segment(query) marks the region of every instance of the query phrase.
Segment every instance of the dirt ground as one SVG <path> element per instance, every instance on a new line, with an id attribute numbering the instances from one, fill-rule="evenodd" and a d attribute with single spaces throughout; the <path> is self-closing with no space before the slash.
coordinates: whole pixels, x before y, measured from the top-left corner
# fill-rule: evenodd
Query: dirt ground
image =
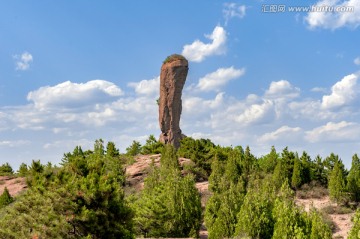
<path id="1" fill-rule="evenodd" d="M 7 190 L 8 189 L 11 196 L 15 196 L 26 189 L 27 187 L 26 183 L 25 178 L 21 177 L 3 176 L 0 176 L 0 195 L 2 194 L 6 186 Z"/>
<path id="2" fill-rule="evenodd" d="M 353 217 L 354 213 L 350 213 L 346 214 L 329 214 L 330 217 L 335 225 L 336 228 L 334 233 L 333 234 L 333 238 L 338 238 L 336 239 L 342 238 L 346 239 L 353 225 L 351 218 Z M 306 211 L 308 211 L 313 207 L 319 210 L 323 209 L 324 207 L 331 206 L 337 206 L 337 204 L 330 201 L 329 195 L 318 199 L 314 198 L 306 199 L 301 199 L 297 198 L 296 200 L 296 204 L 303 207 Z"/>

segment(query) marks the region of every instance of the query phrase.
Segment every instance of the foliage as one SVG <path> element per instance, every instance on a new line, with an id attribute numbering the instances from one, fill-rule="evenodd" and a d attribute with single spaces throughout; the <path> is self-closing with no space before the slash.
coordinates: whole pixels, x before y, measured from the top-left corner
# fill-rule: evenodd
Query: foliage
<path id="1" fill-rule="evenodd" d="M 14 201 L 13 197 L 10 194 L 7 188 L 8 187 L 5 187 L 3 192 L 0 196 L 0 208 L 4 207 L 8 205 Z"/>
<path id="2" fill-rule="evenodd" d="M 244 153 L 241 149 L 226 149 L 227 160 L 225 162 L 221 160 L 224 154 L 217 154 L 212 164 L 212 173 L 209 179 L 209 188 L 213 191 L 213 195 L 208 201 L 205 213 L 205 220 L 209 234 L 209 238 L 223 238 L 232 236 L 235 232 L 235 228 L 238 219 L 237 215 L 240 210 L 246 191 L 245 184 L 245 180 L 242 174 L 242 160 Z"/>
<path id="3" fill-rule="evenodd" d="M 244 199 L 244 202 L 237 216 L 238 220 L 236 228 L 235 236 L 255 238 L 271 238 L 273 233 L 274 223 L 274 219 L 272 215 L 273 204 L 272 202 L 275 195 L 272 187 L 267 182 L 260 180 L 256 179 L 253 184 L 248 190 L 246 195 Z"/>
<path id="4" fill-rule="evenodd" d="M 156 139 L 154 135 L 150 135 L 146 142 L 144 146 L 142 146 L 141 150 L 141 154 L 145 155 L 150 154 L 158 154 L 162 152 L 164 145 Z"/>
<path id="5" fill-rule="evenodd" d="M 311 224 L 307 217 L 306 213 L 302 211 L 295 205 L 294 200 L 294 194 L 287 183 L 283 183 L 282 187 L 278 196 L 275 201 L 273 211 L 273 215 L 275 222 L 274 226 L 273 239 L 288 238 L 295 238 L 300 239 L 307 238 L 307 235 L 309 235 L 311 230 Z"/>
<path id="6" fill-rule="evenodd" d="M 312 211 L 310 215 L 311 221 L 311 230 L 310 239 L 331 239 L 332 237 L 332 233 L 330 227 L 326 224 L 324 220 L 321 216 L 317 211 Z"/>
<path id="7" fill-rule="evenodd" d="M 150 172 L 145 181 L 144 189 L 139 198 L 135 201 L 133 205 L 135 212 L 135 216 L 134 220 L 137 234 L 147 237 L 197 237 L 199 231 L 201 220 L 201 207 L 200 196 L 195 186 L 195 182 L 191 174 L 182 178 L 175 149 L 170 145 L 165 146 L 160 160 L 161 164 L 159 170 L 152 165 Z"/>
<path id="8" fill-rule="evenodd" d="M 345 181 L 343 173 L 343 170 L 344 166 L 340 160 L 339 160 L 337 161 L 336 161 L 330 174 L 329 181 L 328 185 L 330 198 L 335 201 L 340 202 L 344 199 L 345 193 Z"/>
<path id="9" fill-rule="evenodd" d="M 140 142 L 134 140 L 130 146 L 126 148 L 126 154 L 130 156 L 135 156 L 141 153 L 141 146 Z"/>
<path id="10" fill-rule="evenodd" d="M 30 238 L 34 236 L 49 238 L 133 238 L 132 225 L 132 211 L 125 201 L 122 187 L 124 180 L 124 171 L 120 162 L 116 155 L 117 150 L 109 150 L 112 146 L 108 145 L 109 156 L 105 152 L 102 140 L 96 140 L 94 146 L 94 150 L 83 152 L 81 147 L 76 147 L 73 152 L 64 155 L 61 168 L 54 167 L 50 164 L 43 165 L 38 161 L 33 161 L 29 169 L 28 181 L 30 189 L 14 203 L 14 206 L 6 207 L 5 217 L 0 219 L 0 235 L 7 238 Z M 8 227 L 4 227 L 9 221 L 13 222 Z"/>
<path id="11" fill-rule="evenodd" d="M 359 202 L 360 200 L 360 160 L 356 153 L 354 154 L 352 158 L 352 163 L 351 168 L 348 175 L 347 180 L 347 189 L 351 196 L 352 200 Z"/>
<path id="12" fill-rule="evenodd" d="M 2 164 L 0 167 L 0 176 L 5 176 L 12 175 L 14 173 L 12 167 L 8 164 L 10 163 L 4 163 L 6 164 Z"/>
<path id="13" fill-rule="evenodd" d="M 240 182 L 236 184 L 231 183 L 229 189 L 220 194 L 215 194 L 208 200 L 205 213 L 205 220 L 208 230 L 209 238 L 228 238 L 232 236 L 235 232 L 235 227 L 237 223 L 237 215 L 240 210 L 243 200 L 245 194 L 243 184 Z"/>
<path id="14" fill-rule="evenodd" d="M 27 175 L 29 171 L 28 166 L 24 163 L 22 163 L 19 168 L 17 174 L 18 172 L 18 176 L 23 177 L 27 176 Z"/>
<path id="15" fill-rule="evenodd" d="M 324 162 L 320 156 L 318 154 L 315 159 L 311 162 L 310 167 L 310 175 L 311 181 L 316 181 L 320 183 L 327 188 L 328 180 L 327 170 L 325 169 Z"/>
<path id="16" fill-rule="evenodd" d="M 183 56 L 178 54 L 173 54 L 169 56 L 163 61 L 163 64 L 173 62 L 171 61 L 180 60 L 185 60 L 187 59 Z"/>
<path id="17" fill-rule="evenodd" d="M 274 172 L 272 176 L 273 185 L 274 185 L 276 189 L 278 189 L 282 186 L 284 182 L 288 182 L 288 179 L 285 173 L 283 172 L 286 170 L 284 166 L 284 163 L 282 159 L 278 160 L 277 164 L 274 170 Z"/>
<path id="18" fill-rule="evenodd" d="M 360 209 L 357 209 L 357 210 L 352 220 L 353 222 L 353 226 L 349 233 L 348 238 L 349 239 L 358 239 L 360 236 Z"/>
<path id="19" fill-rule="evenodd" d="M 309 183 L 312 181 L 311 174 L 311 168 L 312 162 L 310 157 L 304 150 L 300 159 L 301 165 L 300 163 L 301 169 L 301 185 L 308 183 Z"/>
<path id="20" fill-rule="evenodd" d="M 266 173 L 272 173 L 274 170 L 277 164 L 279 157 L 274 146 L 272 146 L 271 149 L 270 153 L 262 157 L 258 160 L 259 168 Z"/>
<path id="21" fill-rule="evenodd" d="M 301 178 L 302 168 L 301 161 L 297 158 L 295 158 L 294 163 L 293 172 L 292 174 L 291 185 L 294 189 L 298 189 L 302 184 L 302 176 Z"/>
<path id="22" fill-rule="evenodd" d="M 190 137 L 186 137 L 181 140 L 181 144 L 179 149 L 178 150 L 178 156 L 183 157 L 191 159 L 195 164 L 195 166 L 200 168 L 206 171 L 208 175 L 209 176 L 211 172 L 211 163 L 214 156 L 216 150 L 220 148 L 221 147 L 217 147 L 208 139 L 194 139 Z"/>

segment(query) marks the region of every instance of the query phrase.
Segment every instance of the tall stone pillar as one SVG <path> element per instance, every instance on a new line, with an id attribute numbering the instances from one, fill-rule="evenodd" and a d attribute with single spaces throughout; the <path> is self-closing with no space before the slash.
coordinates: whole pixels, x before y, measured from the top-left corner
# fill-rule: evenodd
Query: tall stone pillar
<path id="1" fill-rule="evenodd" d="M 168 57 L 164 62 L 161 68 L 160 79 L 160 87 L 159 110 L 159 123 L 161 131 L 160 137 L 160 141 L 166 144 L 172 144 L 176 148 L 180 148 L 180 140 L 182 139 L 183 135 L 179 125 L 182 108 L 182 99 L 181 101 L 182 92 L 186 79 L 188 72 L 188 62 L 183 56 L 174 54 Z"/>

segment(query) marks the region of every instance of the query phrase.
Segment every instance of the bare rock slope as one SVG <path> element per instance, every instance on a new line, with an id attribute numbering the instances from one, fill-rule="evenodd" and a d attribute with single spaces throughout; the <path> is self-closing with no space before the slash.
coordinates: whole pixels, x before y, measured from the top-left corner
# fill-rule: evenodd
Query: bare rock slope
<path id="1" fill-rule="evenodd" d="M 15 196 L 17 195 L 26 189 L 27 187 L 25 178 L 21 177 L 5 176 L 0 176 L 0 195 L 2 194 L 6 186 L 7 190 L 8 189 L 11 196 Z"/>

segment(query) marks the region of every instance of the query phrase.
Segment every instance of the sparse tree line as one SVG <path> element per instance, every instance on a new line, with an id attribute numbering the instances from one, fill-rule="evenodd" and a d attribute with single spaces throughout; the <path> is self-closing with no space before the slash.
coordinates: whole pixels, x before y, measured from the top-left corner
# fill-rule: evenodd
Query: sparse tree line
<path id="1" fill-rule="evenodd" d="M 348 171 L 339 157 L 333 153 L 324 159 L 318 156 L 313 159 L 305 152 L 300 155 L 285 148 L 279 154 L 273 146 L 268 154 L 258 158 L 253 155 L 249 147 L 221 147 L 206 139 L 195 140 L 189 137 L 183 139 L 178 150 L 160 143 L 151 135 L 143 146 L 135 140 L 122 155 L 113 142 L 108 142 L 105 147 L 103 140 L 96 140 L 93 149 L 84 151 L 77 145 L 73 151 L 65 154 L 60 165 L 44 164 L 34 159 L 31 165 L 21 164 L 16 174 L 7 162 L 0 166 L 0 176 L 19 176 L 26 177 L 28 189 L 13 199 L 6 188 L 0 197 L 0 238 L 30 238 L 36 236 L 44 238 L 124 238 L 147 237 L 199 237 L 200 224 L 204 221 L 209 233 L 209 238 L 331 238 L 332 234 L 330 227 L 319 212 L 314 209 L 308 213 L 296 206 L 294 200 L 296 191 L 307 185 L 316 184 L 328 189 L 331 200 L 345 206 L 355 209 L 360 201 L 360 158 L 354 154 L 351 167 Z M 144 189 L 139 192 L 125 193 L 126 185 L 125 166 L 133 162 L 133 157 L 139 154 L 157 154 L 161 153 L 160 167 L 151 164 L 144 182 Z M 201 208 L 201 196 L 195 186 L 196 181 L 208 180 L 211 194 L 207 201 L 206 208 Z M 357 238 L 360 231 L 360 210 L 354 216 L 354 225 L 348 238 Z M 180 167 L 178 157 L 190 158 L 194 163 Z"/>

